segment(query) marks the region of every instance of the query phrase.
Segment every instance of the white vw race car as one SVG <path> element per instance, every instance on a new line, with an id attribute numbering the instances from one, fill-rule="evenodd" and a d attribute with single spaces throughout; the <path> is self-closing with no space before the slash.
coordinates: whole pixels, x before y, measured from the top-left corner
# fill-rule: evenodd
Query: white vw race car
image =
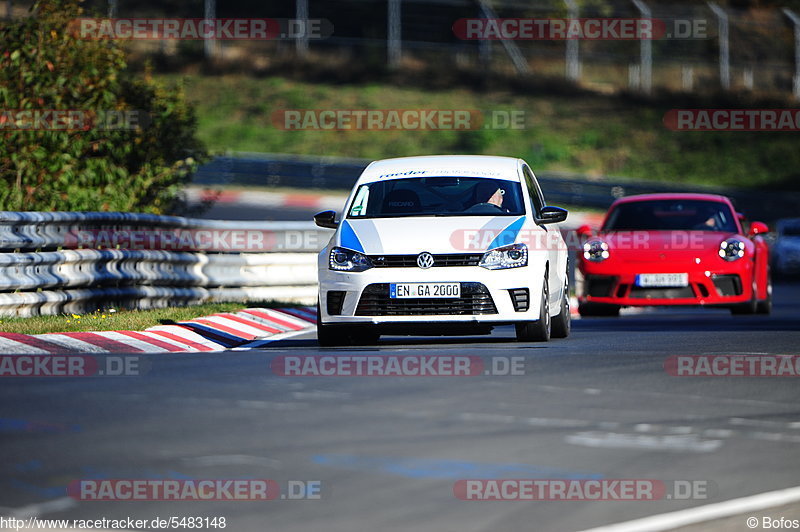
<path id="1" fill-rule="evenodd" d="M 488 156 L 421 156 L 374 161 L 362 173 L 349 196 L 340 221 L 333 210 L 320 213 L 313 218 L 318 226 L 337 229 L 327 246 L 321 251 L 318 261 L 319 292 L 318 339 L 322 346 L 374 344 L 382 334 L 421 335 L 464 334 L 488 334 L 493 326 L 514 324 L 519 341 L 546 341 L 553 337 L 567 337 L 570 331 L 567 248 L 558 228 L 552 224 L 566 220 L 567 210 L 547 205 L 531 168 L 522 159 Z"/>

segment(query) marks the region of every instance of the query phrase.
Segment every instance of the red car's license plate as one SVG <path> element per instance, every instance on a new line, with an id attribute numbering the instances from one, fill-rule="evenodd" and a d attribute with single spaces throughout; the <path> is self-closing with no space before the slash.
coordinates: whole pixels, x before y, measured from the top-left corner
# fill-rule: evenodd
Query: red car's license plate
<path id="1" fill-rule="evenodd" d="M 669 273 L 667 274 L 640 274 L 636 276 L 636 285 L 640 287 L 683 287 L 688 286 L 688 274 L 684 273 Z"/>

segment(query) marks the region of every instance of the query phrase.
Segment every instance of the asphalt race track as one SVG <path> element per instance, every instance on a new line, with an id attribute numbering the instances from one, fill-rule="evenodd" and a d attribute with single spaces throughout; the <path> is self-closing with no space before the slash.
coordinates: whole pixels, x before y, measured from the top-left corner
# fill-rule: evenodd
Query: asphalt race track
<path id="1" fill-rule="evenodd" d="M 0 431 L 2 515 L 79 519 L 224 516 L 231 531 L 563 531 L 584 529 L 800 485 L 800 396 L 797 377 L 674 377 L 663 369 L 670 355 L 772 354 L 797 355 L 800 342 L 800 284 L 780 284 L 775 286 L 775 307 L 772 316 L 733 317 L 723 310 L 675 310 L 574 321 L 572 337 L 543 344 L 516 344 L 509 328 L 495 330 L 491 336 L 458 339 L 385 337 L 377 348 L 319 349 L 312 334 L 278 342 L 256 352 L 143 356 L 145 374 L 136 377 L 5 379 L 0 388 Z M 279 355 L 462 355 L 523 357 L 524 375 L 451 377 L 288 377 L 275 375 L 269 364 Z M 90 501 L 67 497 L 66 486 L 79 479 L 273 479 L 287 494 L 289 481 L 318 481 L 321 499 L 253 501 Z M 459 479 L 656 479 L 671 487 L 675 481 L 700 481 L 708 494 L 648 501 L 464 501 L 454 497 L 453 486 Z M 747 530 L 743 518 L 730 520 L 726 530 Z M 315 494 L 314 483 L 296 493 Z"/>

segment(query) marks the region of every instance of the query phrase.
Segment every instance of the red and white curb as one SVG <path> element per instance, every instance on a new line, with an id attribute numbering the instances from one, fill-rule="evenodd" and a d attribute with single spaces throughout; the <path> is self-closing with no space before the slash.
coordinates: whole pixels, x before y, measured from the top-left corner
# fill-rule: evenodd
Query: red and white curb
<path id="1" fill-rule="evenodd" d="M 189 320 L 173 325 L 154 326 L 143 331 L 110 331 L 54 333 L 31 335 L 0 332 L 0 353 L 29 354 L 116 353 L 216 352 L 238 347 L 257 347 L 258 342 L 275 340 L 303 332 L 315 326 L 316 312 L 313 307 L 298 307 L 277 309 L 251 308 L 232 313 L 221 313 Z"/>

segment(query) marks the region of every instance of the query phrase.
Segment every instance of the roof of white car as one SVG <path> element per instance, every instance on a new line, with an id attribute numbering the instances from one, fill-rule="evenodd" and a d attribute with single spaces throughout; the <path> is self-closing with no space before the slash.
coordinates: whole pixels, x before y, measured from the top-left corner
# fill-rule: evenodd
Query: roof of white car
<path id="1" fill-rule="evenodd" d="M 413 177 L 440 176 L 486 177 L 513 179 L 518 179 L 517 170 L 520 160 L 512 157 L 472 155 L 435 155 L 397 158 L 374 161 L 364 170 L 359 181 L 372 181 L 386 179 Z"/>

